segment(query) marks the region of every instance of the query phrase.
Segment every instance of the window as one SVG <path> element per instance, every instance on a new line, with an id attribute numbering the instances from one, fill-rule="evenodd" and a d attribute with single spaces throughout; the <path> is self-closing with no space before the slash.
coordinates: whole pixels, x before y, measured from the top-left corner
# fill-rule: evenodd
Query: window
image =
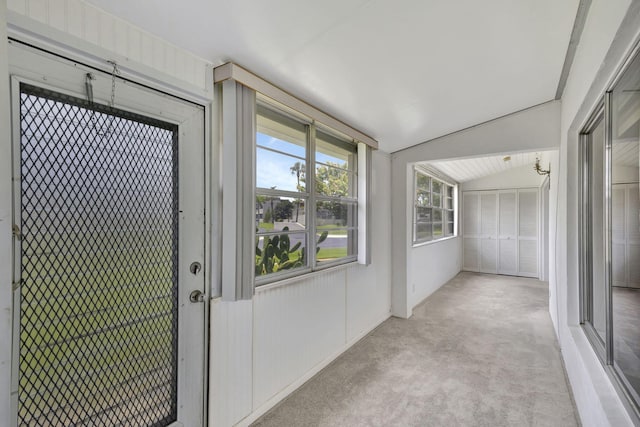
<path id="1" fill-rule="evenodd" d="M 456 231 L 455 222 L 456 215 L 454 202 L 455 186 L 447 183 L 415 168 L 414 175 L 414 181 L 415 195 L 414 206 L 413 239 L 414 244 L 441 239 L 454 236 Z"/>
<path id="2" fill-rule="evenodd" d="M 255 153 L 256 157 L 255 208 L 256 235 L 255 244 L 255 276 L 257 285 L 318 268 L 353 261 L 357 258 L 358 215 L 357 182 L 357 145 L 332 133 L 330 129 L 323 128 L 290 115 L 265 102 L 259 102 L 256 111 L 256 136 Z"/>
<path id="3" fill-rule="evenodd" d="M 640 320 L 640 147 L 640 57 L 637 56 L 620 76 L 616 83 L 605 95 L 601 104 L 581 133 L 580 143 L 581 163 L 580 267 L 581 319 L 585 332 L 608 373 L 615 379 L 638 416 L 640 412 L 640 376 L 638 324 Z"/>
<path id="4" fill-rule="evenodd" d="M 379 145 L 373 138 L 282 90 L 232 62 L 214 68 L 216 99 L 215 109 L 220 121 L 220 132 L 213 135 L 220 140 L 222 168 L 220 176 L 212 175 L 212 181 L 219 184 L 223 198 L 220 221 L 212 225 L 217 228 L 224 224 L 221 236 L 221 276 L 219 292 L 224 301 L 251 300 L 257 286 L 350 262 L 366 265 L 370 264 L 370 199 L 371 153 Z"/>

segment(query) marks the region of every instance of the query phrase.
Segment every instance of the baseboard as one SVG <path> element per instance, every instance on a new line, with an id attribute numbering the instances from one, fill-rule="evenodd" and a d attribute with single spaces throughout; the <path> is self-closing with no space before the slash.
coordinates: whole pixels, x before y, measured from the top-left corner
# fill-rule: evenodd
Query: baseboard
<path id="1" fill-rule="evenodd" d="M 391 312 L 387 312 L 381 319 L 373 323 L 372 327 L 359 334 L 348 342 L 341 348 L 308 371 L 302 376 L 279 392 L 235 425 L 237 427 L 245 427 L 256 421 L 292 393 L 312 378 L 360 340 L 368 335 L 385 321 L 391 317 Z"/>

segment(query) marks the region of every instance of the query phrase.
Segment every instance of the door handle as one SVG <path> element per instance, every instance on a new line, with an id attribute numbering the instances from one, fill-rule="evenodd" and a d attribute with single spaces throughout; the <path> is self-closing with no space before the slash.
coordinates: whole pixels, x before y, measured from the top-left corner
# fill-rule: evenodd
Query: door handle
<path id="1" fill-rule="evenodd" d="M 205 298 L 205 294 L 201 291 L 199 290 L 195 290 L 190 293 L 189 298 L 190 302 L 195 303 L 204 302 Z"/>

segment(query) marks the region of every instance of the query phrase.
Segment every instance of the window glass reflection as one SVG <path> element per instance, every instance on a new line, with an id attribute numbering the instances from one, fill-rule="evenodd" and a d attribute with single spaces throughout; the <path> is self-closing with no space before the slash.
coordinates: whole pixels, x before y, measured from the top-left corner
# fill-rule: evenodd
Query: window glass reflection
<path id="1" fill-rule="evenodd" d="M 624 75 L 612 94 L 612 123 L 611 214 L 612 230 L 611 234 L 612 252 L 612 292 L 614 365 L 622 377 L 631 395 L 639 402 L 640 386 L 640 196 L 639 183 L 640 179 L 639 166 L 640 153 L 639 142 L 640 106 L 640 59 L 636 58 Z"/>

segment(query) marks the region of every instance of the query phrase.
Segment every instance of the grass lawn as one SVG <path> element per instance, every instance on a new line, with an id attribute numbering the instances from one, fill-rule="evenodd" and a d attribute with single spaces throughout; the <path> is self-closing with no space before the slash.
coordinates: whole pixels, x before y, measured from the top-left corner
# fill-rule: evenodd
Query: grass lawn
<path id="1" fill-rule="evenodd" d="M 317 232 L 328 231 L 330 235 L 347 235 L 347 230 L 341 229 L 336 229 L 334 225 L 321 225 L 316 227 Z"/>
<path id="2" fill-rule="evenodd" d="M 264 223 L 266 222 L 259 222 L 258 227 L 260 229 L 265 231 L 269 231 L 273 230 L 274 226 L 274 224 L 270 222 Z"/>
<path id="3" fill-rule="evenodd" d="M 347 256 L 347 248 L 321 248 L 316 257 L 318 261 L 320 261 L 339 258 Z"/>

